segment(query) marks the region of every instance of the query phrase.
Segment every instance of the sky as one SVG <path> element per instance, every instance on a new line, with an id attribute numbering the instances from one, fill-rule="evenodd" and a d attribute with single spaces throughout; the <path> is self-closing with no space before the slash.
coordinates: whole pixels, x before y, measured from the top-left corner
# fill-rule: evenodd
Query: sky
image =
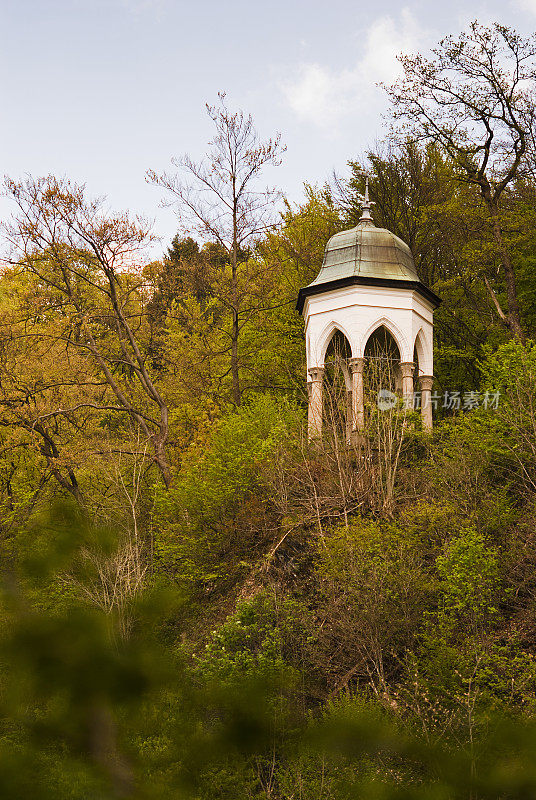
<path id="1" fill-rule="evenodd" d="M 106 195 L 109 208 L 143 214 L 152 220 L 163 250 L 178 228 L 174 210 L 161 207 L 162 191 L 144 181 L 146 169 L 169 170 L 172 156 L 202 157 L 213 132 L 204 104 L 216 102 L 218 91 L 226 92 L 229 107 L 251 113 L 261 137 L 267 138 L 279 131 L 287 148 L 282 165 L 266 174 L 266 181 L 282 190 L 293 203 L 301 201 L 304 182 L 322 185 L 334 171 L 344 176 L 347 160 L 360 157 L 385 135 L 387 102 L 378 82 L 392 82 L 398 75 L 397 53 L 425 52 L 445 35 L 459 33 L 473 18 L 485 23 L 500 21 L 527 35 L 536 30 L 536 0 L 447 0 L 412 0 L 401 4 L 392 0 L 264 0 L 75 0 L 0 0 L 0 132 L 1 174 L 17 177 L 53 174 L 86 184 L 89 195 Z M 7 200 L 1 199 L 0 218 L 11 213 Z"/>

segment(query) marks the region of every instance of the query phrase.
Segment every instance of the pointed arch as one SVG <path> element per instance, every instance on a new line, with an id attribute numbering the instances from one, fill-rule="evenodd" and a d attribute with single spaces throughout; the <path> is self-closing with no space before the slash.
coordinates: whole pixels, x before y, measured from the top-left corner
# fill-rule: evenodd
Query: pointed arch
<path id="1" fill-rule="evenodd" d="M 344 336 L 348 343 L 353 357 L 354 354 L 351 337 L 342 325 L 338 322 L 331 320 L 325 327 L 316 342 L 316 348 L 318 356 L 318 366 L 324 365 L 326 353 L 330 343 L 337 330 Z"/>
<path id="2" fill-rule="evenodd" d="M 421 326 L 415 337 L 414 344 L 414 349 L 417 353 L 419 369 L 419 374 L 424 375 L 428 375 L 432 374 L 433 355 L 430 351 L 430 347 L 426 336 L 422 326 Z"/>
<path id="3" fill-rule="evenodd" d="M 369 339 L 378 328 L 383 327 L 391 334 L 398 347 L 401 361 L 412 361 L 413 350 L 410 351 L 409 344 L 407 339 L 398 327 L 390 320 L 383 316 L 370 325 L 362 338 L 359 355 L 363 357 L 366 346 Z"/>
<path id="4" fill-rule="evenodd" d="M 351 346 L 348 339 L 339 328 L 335 328 L 328 342 L 324 357 L 324 366 L 326 370 L 331 366 L 336 365 L 341 371 L 343 375 L 347 391 L 351 391 L 352 387 L 351 377 L 347 361 L 351 356 Z"/>

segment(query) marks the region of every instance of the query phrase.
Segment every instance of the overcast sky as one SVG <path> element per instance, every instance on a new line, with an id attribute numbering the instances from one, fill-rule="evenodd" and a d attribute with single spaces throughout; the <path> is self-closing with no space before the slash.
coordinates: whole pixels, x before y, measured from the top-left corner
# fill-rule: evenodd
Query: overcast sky
<path id="1" fill-rule="evenodd" d="M 144 183 L 146 169 L 166 170 L 173 155 L 202 156 L 212 132 L 203 104 L 216 101 L 218 90 L 227 92 L 229 106 L 251 112 L 263 137 L 280 131 L 288 148 L 283 166 L 272 171 L 268 178 L 296 202 L 301 198 L 303 181 L 322 183 L 334 169 L 343 174 L 348 159 L 357 157 L 382 136 L 385 99 L 376 82 L 393 80 L 397 74 L 396 53 L 423 51 L 448 33 L 456 33 L 471 20 L 503 22 L 528 35 L 536 28 L 536 0 L 461 0 L 409 2 L 403 5 L 391 0 L 276 0 L 261 2 L 249 0 L 0 0 L 1 46 L 1 141 L 2 172 L 14 177 L 53 173 L 86 183 L 90 194 L 107 194 L 111 207 L 144 213 L 153 219 L 165 245 L 177 228 L 172 211 L 159 208 L 160 190 Z M 0 213 L 6 215 L 6 201 L 1 202 Z"/>

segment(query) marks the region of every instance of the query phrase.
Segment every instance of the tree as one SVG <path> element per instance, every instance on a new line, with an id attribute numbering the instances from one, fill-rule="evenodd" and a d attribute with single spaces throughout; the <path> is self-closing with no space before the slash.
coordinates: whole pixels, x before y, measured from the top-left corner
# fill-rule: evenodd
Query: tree
<path id="1" fill-rule="evenodd" d="M 215 261 L 219 255 L 218 266 L 222 267 L 226 255 L 225 251 L 213 252 L 219 248 L 211 243 L 200 249 L 199 243 L 190 237 L 181 238 L 177 234 L 173 239 L 161 264 L 157 262 L 148 268 L 156 268 L 155 283 L 153 295 L 147 306 L 152 326 L 161 329 L 165 326 L 166 315 L 170 310 L 173 302 L 180 303 L 186 295 L 193 295 L 199 301 L 207 300 L 207 273 L 213 265 L 210 261 Z"/>
<path id="2" fill-rule="evenodd" d="M 184 179 L 176 174 L 158 174 L 152 169 L 146 175 L 150 182 L 165 189 L 172 197 L 171 204 L 177 204 L 187 229 L 197 231 L 202 238 L 219 244 L 228 253 L 229 275 L 222 274 L 220 284 L 209 289 L 217 294 L 231 316 L 231 327 L 227 334 L 232 380 L 232 397 L 235 405 L 240 405 L 242 392 L 241 386 L 239 344 L 241 331 L 264 305 L 262 292 L 254 293 L 256 280 L 252 281 L 247 269 L 253 243 L 273 224 L 273 205 L 280 193 L 272 189 L 259 191 L 258 180 L 265 167 L 269 165 L 279 166 L 284 149 L 279 136 L 261 143 L 250 115 L 246 117 L 242 112 L 231 113 L 225 103 L 225 94 L 219 93 L 219 106 L 207 106 L 207 112 L 217 131 L 205 160 L 197 162 L 188 156 L 174 159 L 172 163 L 187 175 Z"/>
<path id="3" fill-rule="evenodd" d="M 433 51 L 434 59 L 427 59 L 421 55 L 399 57 L 405 75 L 387 90 L 393 104 L 393 119 L 401 123 L 404 132 L 428 141 L 436 142 L 451 158 L 461 180 L 477 188 L 486 210 L 506 288 L 507 308 L 503 309 L 489 276 L 484 273 L 482 277 L 497 313 L 503 324 L 515 335 L 524 338 L 514 265 L 503 231 L 501 215 L 502 202 L 514 182 L 527 171 L 529 157 L 534 145 L 532 127 L 536 108 L 531 87 L 535 75 L 536 37 L 524 38 L 511 29 L 497 23 L 489 28 L 473 22 L 468 30 L 457 37 L 448 36 Z"/>
<path id="4" fill-rule="evenodd" d="M 15 202 L 18 210 L 10 222 L 3 224 L 3 230 L 11 247 L 9 262 L 20 271 L 31 274 L 37 279 L 35 288 L 42 302 L 41 317 L 55 314 L 60 321 L 53 332 L 47 332 L 51 348 L 60 341 L 64 351 L 64 366 L 68 369 L 70 352 L 82 353 L 89 363 L 87 369 L 90 374 L 97 368 L 112 396 L 104 395 L 100 402 L 82 397 L 71 408 L 57 407 L 33 420 L 34 429 L 44 421 L 69 416 L 81 408 L 125 414 L 142 430 L 153 451 L 153 458 L 167 487 L 171 481 L 166 449 L 169 433 L 167 405 L 150 371 L 142 342 L 145 315 L 144 281 L 139 262 L 144 249 L 152 240 L 149 227 L 141 219 L 131 220 L 126 214 L 104 215 L 102 211 L 103 199 L 87 200 L 82 186 L 49 176 L 19 182 L 6 178 L 4 193 Z"/>
<path id="5" fill-rule="evenodd" d="M 160 373 L 171 366 L 165 352 L 169 323 L 174 319 L 187 333 L 193 333 L 196 327 L 188 312 L 188 299 L 192 298 L 197 305 L 207 306 L 210 301 L 210 286 L 216 267 L 221 269 L 226 260 L 226 253 L 217 245 L 208 242 L 202 249 L 192 237 L 181 238 L 176 235 L 161 262 L 154 262 L 146 268 L 145 273 L 153 285 L 151 298 L 147 304 L 148 318 L 151 330 L 151 341 L 149 349 L 153 365 Z"/>

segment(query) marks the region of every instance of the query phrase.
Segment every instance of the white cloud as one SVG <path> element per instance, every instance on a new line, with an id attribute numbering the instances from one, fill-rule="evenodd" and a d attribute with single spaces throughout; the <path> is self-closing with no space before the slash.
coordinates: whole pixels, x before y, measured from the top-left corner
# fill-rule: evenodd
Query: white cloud
<path id="1" fill-rule="evenodd" d="M 300 63 L 294 80 L 283 82 L 281 88 L 287 103 L 298 116 L 323 128 L 333 131 L 339 121 L 347 115 L 380 103 L 381 90 L 375 84 L 379 82 L 391 83 L 400 73 L 400 66 L 396 57 L 402 52 L 413 52 L 421 48 L 424 42 L 429 40 L 427 32 L 421 28 L 409 10 L 404 7 L 398 19 L 388 16 L 382 16 L 375 20 L 366 31 L 364 45 L 361 56 L 356 63 L 340 71 L 332 70 L 318 63 Z"/>

